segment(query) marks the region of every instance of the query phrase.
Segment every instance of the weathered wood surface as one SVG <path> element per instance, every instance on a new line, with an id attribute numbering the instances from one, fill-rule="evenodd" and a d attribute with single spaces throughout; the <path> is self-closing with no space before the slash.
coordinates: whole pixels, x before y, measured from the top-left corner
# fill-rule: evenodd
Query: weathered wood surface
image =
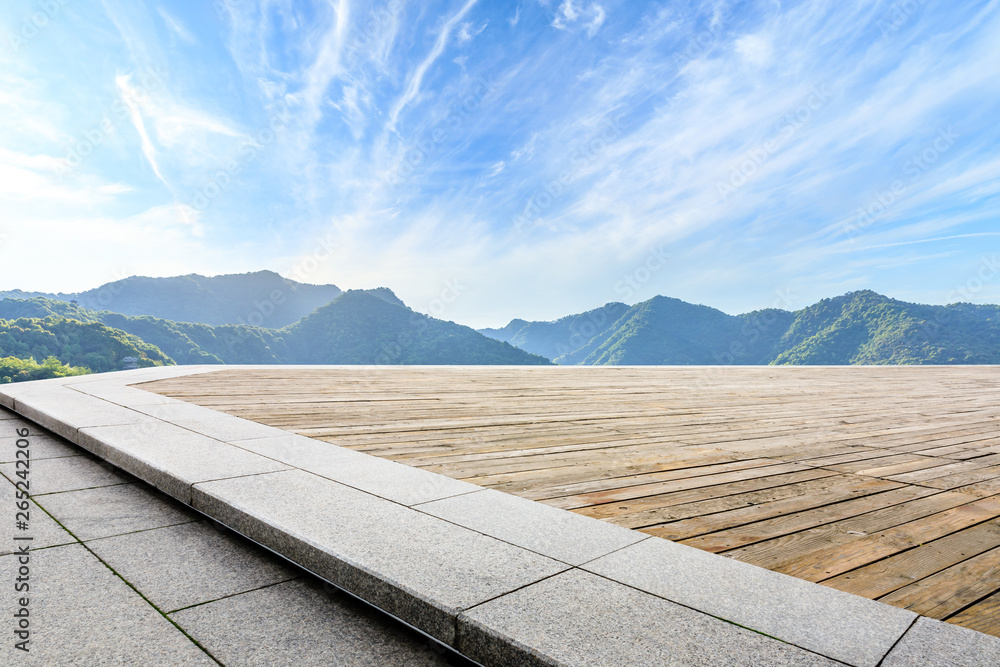
<path id="1" fill-rule="evenodd" d="M 656 367 L 632 368 L 380 367 L 293 370 L 277 368 L 265 370 L 227 370 L 145 384 L 143 388 L 264 423 L 653 534 L 1000 636 L 1000 367 Z"/>

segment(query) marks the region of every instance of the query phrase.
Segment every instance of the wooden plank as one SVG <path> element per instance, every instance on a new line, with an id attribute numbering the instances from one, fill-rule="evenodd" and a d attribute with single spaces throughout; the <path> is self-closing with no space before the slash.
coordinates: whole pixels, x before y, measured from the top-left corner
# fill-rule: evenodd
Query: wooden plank
<path id="1" fill-rule="evenodd" d="M 1000 516 L 1000 499 L 986 498 L 880 532 L 856 537 L 847 543 L 834 545 L 818 551 L 809 558 L 796 559 L 776 569 L 781 572 L 811 581 L 819 582 L 946 535 Z"/>
<path id="2" fill-rule="evenodd" d="M 933 575 L 907 585 L 879 599 L 883 602 L 941 620 L 987 596 L 1000 590 L 1000 546 L 959 563 Z"/>
<path id="3" fill-rule="evenodd" d="M 629 505 L 609 505 L 589 506 L 572 510 L 577 513 L 631 528 L 640 528 L 705 514 L 709 514 L 799 495 L 801 488 L 795 485 L 801 482 L 838 478 L 835 472 L 821 470 L 808 470 L 800 472 L 689 490 L 637 501 L 629 501 Z"/>
<path id="4" fill-rule="evenodd" d="M 685 540 L 684 543 L 707 551 L 718 553 L 825 525 L 937 493 L 937 490 L 907 486 L 895 490 L 822 506 L 814 509 L 780 516 L 770 519 Z"/>
<path id="5" fill-rule="evenodd" d="M 1000 592 L 994 594 L 971 606 L 959 613 L 947 619 L 947 621 L 967 628 L 995 636 L 1000 636 Z"/>
<path id="6" fill-rule="evenodd" d="M 939 492 L 930 496 L 869 512 L 808 531 L 795 533 L 762 543 L 736 549 L 726 554 L 739 560 L 770 569 L 776 570 L 798 559 L 813 559 L 819 568 L 825 563 L 822 552 L 835 545 L 849 543 L 858 538 L 940 513 L 976 501 L 977 497 L 954 492 Z"/>
<path id="7" fill-rule="evenodd" d="M 925 578 L 994 548 L 1000 546 L 1000 521 L 989 521 L 918 545 L 907 551 L 821 582 L 825 585 L 868 598 L 879 598 L 921 579 Z M 996 582 L 999 589 L 1000 582 Z"/>
<path id="8" fill-rule="evenodd" d="M 826 478 L 827 486 L 818 490 L 803 486 L 794 490 L 792 497 L 713 514 L 667 523 L 645 532 L 672 540 L 683 540 L 700 535 L 757 522 L 777 517 L 783 517 L 818 507 L 900 488 L 903 486 L 882 480 L 849 477 L 844 479 Z"/>
<path id="9" fill-rule="evenodd" d="M 817 470 L 797 463 L 786 463 L 777 465 L 753 468 L 704 476 L 684 478 L 661 482 L 656 482 L 573 495 L 554 499 L 550 504 L 567 509 L 574 509 L 584 507 L 601 507 L 602 516 L 612 516 L 616 514 L 615 508 L 607 505 L 620 505 L 628 501 L 628 505 L 633 508 L 639 507 L 660 506 L 659 499 L 675 492 L 707 487 L 726 486 L 734 483 L 762 478 L 775 478 L 775 483 L 781 483 L 782 476 L 788 473 L 803 472 L 813 472 Z M 821 471 L 830 476 L 837 474 L 829 471 Z"/>

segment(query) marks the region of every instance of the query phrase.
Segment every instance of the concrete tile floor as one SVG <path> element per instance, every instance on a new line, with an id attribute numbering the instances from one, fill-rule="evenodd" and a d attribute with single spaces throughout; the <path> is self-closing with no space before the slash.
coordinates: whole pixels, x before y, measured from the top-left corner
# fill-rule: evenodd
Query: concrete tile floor
<path id="1" fill-rule="evenodd" d="M 217 528 L 198 514 L 64 440 L 32 425 L 29 441 L 45 442 L 31 466 L 31 482 L 41 491 L 29 503 L 29 530 L 15 530 L 16 468 L 9 462 L 0 468 L 0 523 L 5 526 L 0 547 L 0 571 L 4 581 L 14 581 L 21 565 L 14 537 L 30 536 L 28 604 L 31 634 L 27 653 L 15 648 L 16 639 L 8 629 L 0 649 L 0 663 L 31 665 L 82 664 L 123 665 L 427 665 L 470 664 L 438 647 L 397 621 L 358 602 L 222 527 Z M 12 451 L 22 420 L 0 408 L 0 452 Z M 0 611 L 8 626 L 19 606 L 13 593 L 0 601 Z"/>

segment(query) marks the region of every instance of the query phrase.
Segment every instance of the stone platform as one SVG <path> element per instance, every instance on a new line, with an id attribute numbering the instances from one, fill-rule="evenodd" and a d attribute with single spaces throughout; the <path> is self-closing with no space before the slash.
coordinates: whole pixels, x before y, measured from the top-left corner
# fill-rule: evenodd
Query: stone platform
<path id="1" fill-rule="evenodd" d="M 956 665 L 1000 664 L 1000 640 L 888 605 L 583 516 L 131 387 L 157 379 L 217 371 L 219 367 L 171 367 L 10 385 L 0 388 L 0 404 L 92 454 L 33 458 L 30 470 L 33 500 L 67 527 L 51 526 L 55 541 L 37 553 L 39 581 L 65 579 L 63 602 L 45 602 L 49 621 L 39 611 L 37 640 L 41 646 L 46 631 L 60 636 L 85 619 L 82 609 L 117 587 L 119 599 L 104 606 L 130 617 L 147 616 L 155 634 L 191 660 L 251 665 L 256 638 L 247 620 L 267 616 L 267 596 L 281 594 L 300 601 L 305 619 L 326 613 L 312 604 L 316 589 L 263 553 L 244 545 L 225 556 L 211 543 L 222 535 L 197 518 L 205 516 L 483 665 Z M 174 574 L 164 545 L 190 544 L 190 553 L 216 554 L 230 575 L 206 574 L 202 583 Z M 412 639 L 385 633 L 387 644 L 412 664 L 440 659 Z M 105 530 L 90 507 L 157 507 L 127 512 L 123 525 Z M 110 584 L 90 587 L 91 575 L 70 573 L 106 566 Z M 287 660 L 288 664 L 326 664 L 321 652 Z M 15 459 L 6 453 L 0 472 L 17 482 Z M 393 664 L 374 653 L 347 664 Z M 94 473 L 95 479 L 62 487 L 63 480 Z M 282 367 L 293 383 L 297 367 Z M 120 470 L 152 488 L 130 483 Z M 277 619 L 299 629 L 309 623 Z M 137 640 L 135 651 L 154 646 Z M 192 578 L 200 560 L 189 560 Z M 83 495 L 59 502 L 69 492 Z"/>

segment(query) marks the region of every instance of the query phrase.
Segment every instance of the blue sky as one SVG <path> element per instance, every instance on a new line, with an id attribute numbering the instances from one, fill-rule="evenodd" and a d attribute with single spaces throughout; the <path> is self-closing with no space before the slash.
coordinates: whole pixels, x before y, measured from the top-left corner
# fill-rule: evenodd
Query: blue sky
<path id="1" fill-rule="evenodd" d="M 410 1 L 304 0 L 5 0 L 0 18 L 0 289 L 82 290 L 129 275 L 214 274 L 269 269 L 299 280 L 355 288 L 389 286 L 414 309 L 473 326 L 501 325 L 512 318 L 551 319 L 616 300 L 632 303 L 662 294 L 738 312 L 770 306 L 798 309 L 823 298 L 866 287 L 903 300 L 1000 302 L 1000 1 L 643 2 L 635 0 Z"/>

